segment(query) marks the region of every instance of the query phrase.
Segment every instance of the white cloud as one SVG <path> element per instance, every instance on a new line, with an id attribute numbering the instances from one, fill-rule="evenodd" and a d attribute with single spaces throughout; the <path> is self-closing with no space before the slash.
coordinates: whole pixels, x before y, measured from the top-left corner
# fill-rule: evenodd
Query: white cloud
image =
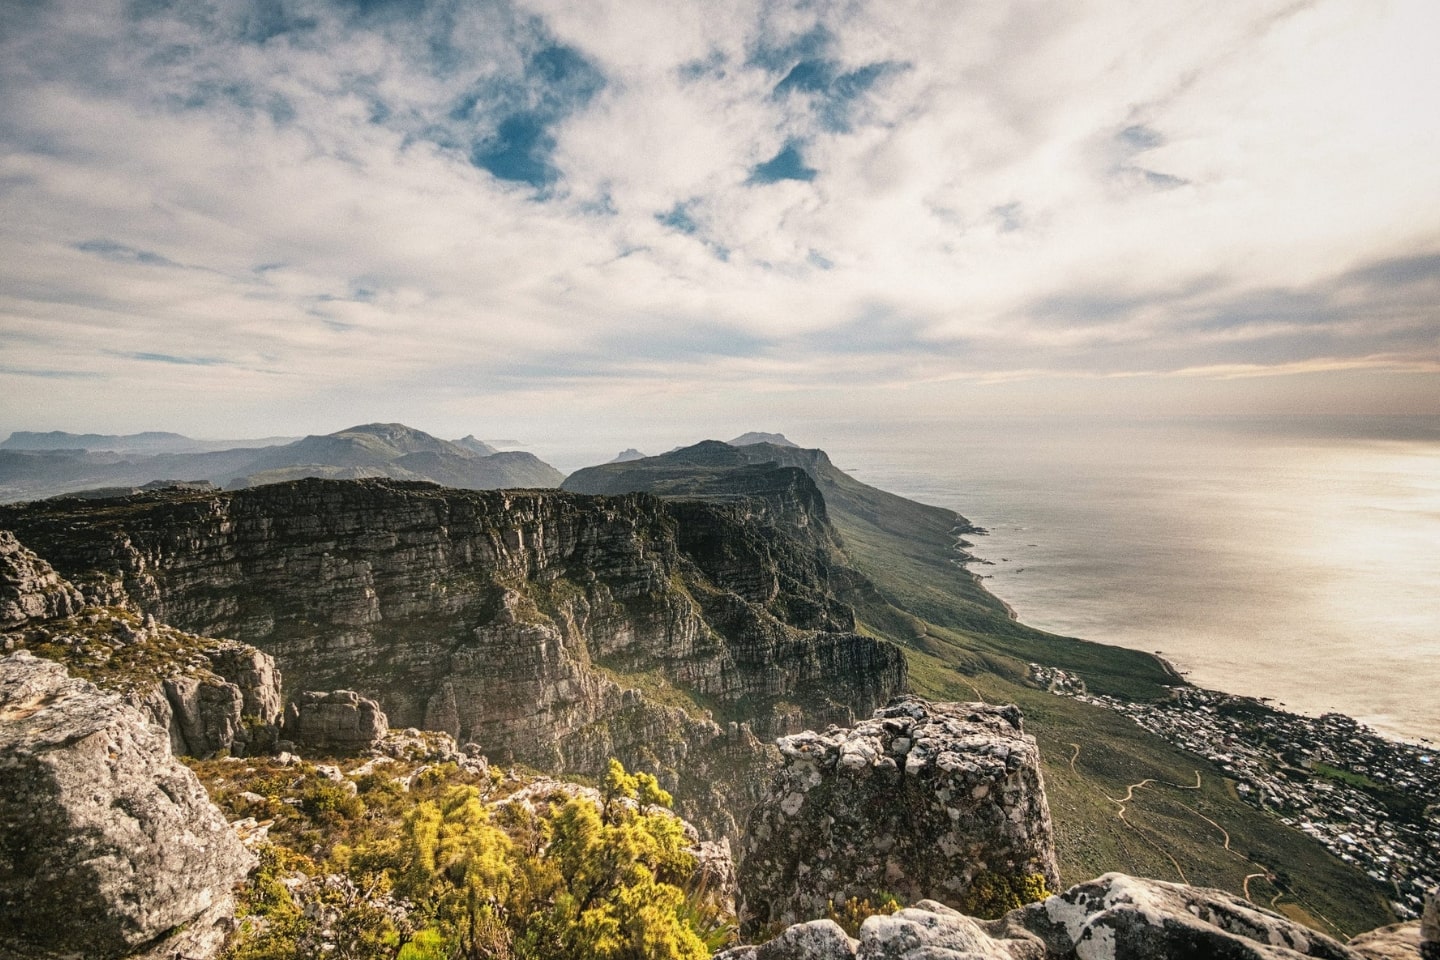
<path id="1" fill-rule="evenodd" d="M 380 405 L 409 390 L 439 406 L 515 396 L 555 398 L 644 396 L 672 381 L 692 397 L 774 388 L 820 390 L 842 376 L 858 390 L 919 380 L 1033 380 L 1049 369 L 1104 374 L 1336 364 L 1414 370 L 1436 361 L 1433 271 L 1383 284 L 1347 282 L 1364 265 L 1440 251 L 1440 69 L 1427 47 L 1440 16 L 1427 2 L 1274 2 L 1198 10 L 1117 1 L 1081 7 L 1034 3 L 959 9 L 913 2 L 831 5 L 617 3 L 435 6 L 424 17 L 370 22 L 316 0 L 297 6 L 314 27 L 252 43 L 231 10 L 128 22 L 121 5 L 74 1 L 30 12 L 0 46 L 0 344 L 0 382 L 80 415 L 115 389 L 195 390 L 278 409 L 311 391 L 366 391 Z M 604 89 L 546 114 L 559 180 L 542 193 L 472 166 L 469 153 L 506 115 L 541 103 L 529 57 L 554 43 L 569 45 L 605 77 Z M 809 35 L 834 74 L 890 63 L 856 98 L 849 130 L 836 131 L 824 93 L 770 94 L 789 64 L 746 62 Z M 752 185 L 750 172 L 790 143 L 817 177 Z M 143 355 L 219 359 L 208 367 L 165 364 L 163 383 Z M 84 383 L 34 378 L 43 370 L 93 373 Z M 681 204 L 695 231 L 660 221 Z"/>

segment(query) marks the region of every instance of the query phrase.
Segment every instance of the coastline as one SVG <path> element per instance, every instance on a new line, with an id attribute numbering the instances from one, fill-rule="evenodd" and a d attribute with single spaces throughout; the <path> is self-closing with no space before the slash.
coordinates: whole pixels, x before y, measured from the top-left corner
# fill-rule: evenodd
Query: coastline
<path id="1" fill-rule="evenodd" d="M 1031 662 L 1029 681 L 1047 692 L 1115 711 L 1177 748 L 1213 764 L 1242 801 L 1270 813 L 1286 826 L 1306 834 L 1342 861 L 1358 867 L 1393 894 L 1392 909 L 1401 917 L 1417 918 L 1440 867 L 1440 753 L 1428 738 L 1408 739 L 1375 728 L 1348 714 L 1332 711 L 1315 716 L 1274 706 L 1272 699 L 1199 686 L 1164 654 L 1109 644 L 1151 658 L 1174 681 L 1169 698 L 1151 702 L 1089 692 L 1083 677 L 1049 665 Z M 956 559 L 983 591 L 995 595 L 964 563 L 990 563 L 975 557 L 957 525 Z M 986 532 L 961 518 L 966 533 L 982 535 Z M 1022 622 L 1012 605 L 997 596 L 1015 622 Z"/>
<path id="2" fill-rule="evenodd" d="M 1304 715 L 1343 712 L 1397 740 L 1440 743 L 1440 699 L 1433 697 L 1433 678 L 1440 674 L 1440 595 L 1432 589 L 1440 574 L 1440 490 L 1432 483 L 1440 452 L 1432 434 L 1401 444 L 1374 425 L 1341 432 L 1299 428 L 1289 421 L 1195 423 L 1170 419 L 1076 425 L 957 418 L 954 422 L 870 436 L 845 455 L 865 482 L 962 514 L 988 533 L 968 539 L 968 570 L 1030 626 L 1047 633 L 1163 655 L 1192 683 L 1258 698 L 1269 697 Z"/>
<path id="3" fill-rule="evenodd" d="M 971 580 L 974 585 L 1001 606 L 1008 619 L 1014 622 L 1020 623 L 1019 614 L 1012 605 L 989 589 L 984 582 L 986 578 L 969 569 L 969 564 L 974 563 L 993 565 L 992 561 L 982 559 L 969 551 L 975 545 L 965 537 L 970 536 L 988 536 L 988 530 L 975 524 L 959 513 L 954 513 L 954 522 L 950 532 L 954 540 L 952 548 L 956 555 L 953 561 Z"/>

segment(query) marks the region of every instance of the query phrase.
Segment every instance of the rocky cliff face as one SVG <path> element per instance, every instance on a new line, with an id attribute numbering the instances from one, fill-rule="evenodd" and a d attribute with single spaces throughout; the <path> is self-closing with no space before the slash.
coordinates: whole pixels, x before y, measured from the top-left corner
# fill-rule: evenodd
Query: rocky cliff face
<path id="1" fill-rule="evenodd" d="M 79 610 L 83 604 L 80 592 L 58 575 L 52 567 L 18 541 L 12 532 L 0 529 L 0 629 L 14 628 L 31 620 L 66 616 Z"/>
<path id="2" fill-rule="evenodd" d="M 23 648 L 66 665 L 73 671 L 117 693 L 168 732 L 174 754 L 204 757 L 220 751 L 243 753 L 247 748 L 269 744 L 281 716 L 281 679 L 273 658 L 250 646 L 233 641 L 199 637 L 139 615 L 133 609 L 85 607 L 81 591 L 26 548 L 8 530 L 0 533 L 0 595 L 20 598 L 11 608 L 25 613 L 0 622 L 0 651 Z"/>
<path id="3" fill-rule="evenodd" d="M 849 722 L 903 687 L 906 667 L 898 649 L 855 633 L 852 615 L 829 593 L 830 563 L 822 507 L 805 499 L 813 487 L 797 470 L 790 499 L 737 496 L 718 501 L 662 501 L 651 496 L 593 497 L 543 492 L 471 492 L 389 481 L 303 481 L 223 494 L 167 491 L 114 501 L 53 501 L 0 509 L 0 519 L 97 601 L 124 597 L 160 620 L 203 635 L 237 637 L 274 655 L 289 682 L 308 689 L 353 689 L 378 700 L 394 725 L 438 729 L 481 744 L 496 760 L 596 773 L 609 755 L 661 774 L 691 818 L 734 829 L 723 811 L 759 790 L 757 739 L 816 723 Z M 747 785 L 720 798 L 713 782 L 688 790 L 674 772 L 682 765 Z M 726 721 L 749 721 L 753 733 L 723 728 Z"/>
<path id="4" fill-rule="evenodd" d="M 193 775 L 171 757 L 166 735 L 116 696 L 103 694 L 87 682 L 70 679 L 61 665 L 20 651 L 0 661 L 0 946 L 0 954 L 14 958 L 211 956 L 225 935 L 222 921 L 230 915 L 232 885 L 242 879 L 253 862 Z"/>

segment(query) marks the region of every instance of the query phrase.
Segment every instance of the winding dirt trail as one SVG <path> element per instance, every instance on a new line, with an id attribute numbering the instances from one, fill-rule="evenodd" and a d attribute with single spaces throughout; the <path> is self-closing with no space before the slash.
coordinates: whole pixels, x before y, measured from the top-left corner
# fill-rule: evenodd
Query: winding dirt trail
<path id="1" fill-rule="evenodd" d="M 1144 841 L 1168 859 L 1174 867 L 1182 882 L 1188 885 L 1189 880 L 1179 862 L 1172 854 L 1139 828 L 1130 822 L 1125 816 L 1127 805 L 1133 801 L 1135 791 L 1158 781 L 1148 778 L 1137 783 L 1129 785 L 1124 799 L 1105 797 L 1118 806 L 1117 817 L 1128 829 L 1132 831 Z"/>
<path id="2" fill-rule="evenodd" d="M 1274 872 L 1266 865 L 1252 860 L 1232 848 L 1231 835 L 1223 826 L 1191 806 L 1175 800 L 1178 805 L 1219 832 L 1222 839 L 1222 849 L 1261 871 L 1248 874 L 1241 880 L 1244 899 L 1254 902 L 1250 890 L 1250 881 L 1263 878 L 1279 891 L 1269 902 L 1270 909 L 1276 909 L 1280 900 L 1287 897 L 1310 915 L 1327 925 L 1340 937 L 1346 936 L 1340 927 L 1326 916 L 1281 886 Z M 1190 883 L 1176 857 L 1126 818 L 1127 807 L 1136 801 L 1136 792 L 1154 785 L 1166 786 L 1179 790 L 1199 791 L 1203 785 L 1201 773 L 1195 770 L 1195 785 L 1178 784 L 1149 778 L 1127 786 L 1124 798 L 1114 798 L 1092 785 L 1093 789 L 1117 806 L 1116 817 L 1130 830 L 1169 860 L 1184 883 Z M 1080 745 L 1070 742 L 1073 751 L 1068 763 L 1071 771 L 1083 777 L 1075 767 L 1080 753 Z"/>

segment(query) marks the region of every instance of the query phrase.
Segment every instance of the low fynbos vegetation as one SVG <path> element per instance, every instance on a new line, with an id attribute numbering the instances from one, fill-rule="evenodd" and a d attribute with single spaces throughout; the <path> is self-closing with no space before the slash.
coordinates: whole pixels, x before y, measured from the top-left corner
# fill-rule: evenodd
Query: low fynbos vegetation
<path id="1" fill-rule="evenodd" d="M 893 914 L 903 906 L 893 895 L 886 893 L 878 894 L 873 903 L 869 898 L 850 898 L 837 906 L 833 900 L 828 904 L 827 918 L 835 922 L 851 937 L 858 937 L 859 928 L 871 916 Z"/>
<path id="2" fill-rule="evenodd" d="M 251 830 L 261 862 L 242 893 L 240 925 L 226 960 L 286 960 L 307 957 L 467 960 L 485 958 L 608 960 L 701 960 L 727 941 L 733 923 L 695 885 L 696 863 L 683 823 L 668 811 L 671 797 L 647 773 L 630 774 L 613 760 L 598 794 L 559 785 L 548 791 L 492 771 L 480 774 L 449 764 L 421 766 L 403 762 L 370 762 L 346 775 L 335 768 L 270 762 L 213 761 L 195 765 L 216 800 Z"/>
<path id="3" fill-rule="evenodd" d="M 1025 904 L 1044 900 L 1054 892 L 1047 888 L 1045 877 L 1038 873 L 1023 875 L 1007 875 L 991 873 L 982 873 L 973 880 L 960 909 L 966 914 L 986 919 L 995 919 Z"/>

